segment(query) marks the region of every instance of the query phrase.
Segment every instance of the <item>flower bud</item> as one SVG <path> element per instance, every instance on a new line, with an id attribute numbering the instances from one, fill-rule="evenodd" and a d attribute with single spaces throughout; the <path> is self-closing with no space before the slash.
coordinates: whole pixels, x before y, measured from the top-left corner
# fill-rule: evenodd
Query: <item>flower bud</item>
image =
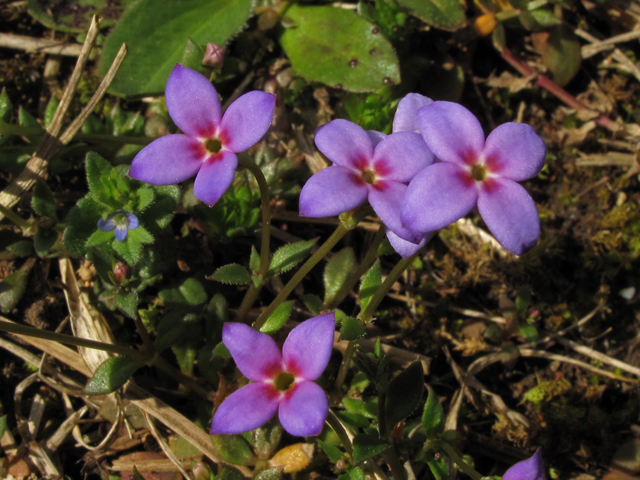
<path id="1" fill-rule="evenodd" d="M 126 264 L 122 262 L 118 262 L 114 267 L 113 273 L 117 284 L 119 285 L 123 283 L 127 278 L 128 272 L 128 268 Z"/>
<path id="2" fill-rule="evenodd" d="M 202 66 L 205 67 L 218 69 L 222 68 L 224 57 L 226 51 L 225 47 L 217 45 L 213 43 L 207 43 L 205 54 L 202 62 Z"/>
<path id="3" fill-rule="evenodd" d="M 493 13 L 489 13 L 478 16 L 473 22 L 473 27 L 477 33 L 481 36 L 486 36 L 492 33 L 492 32 L 498 23 L 497 19 Z"/>

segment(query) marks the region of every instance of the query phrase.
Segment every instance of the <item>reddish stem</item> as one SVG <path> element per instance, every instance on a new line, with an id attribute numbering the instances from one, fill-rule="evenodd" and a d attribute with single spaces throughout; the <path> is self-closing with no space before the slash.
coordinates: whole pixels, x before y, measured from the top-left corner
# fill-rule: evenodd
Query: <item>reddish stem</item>
<path id="1" fill-rule="evenodd" d="M 508 48 L 504 48 L 501 53 L 503 59 L 516 69 L 522 76 L 529 76 L 535 73 L 537 82 L 540 86 L 554 95 L 570 107 L 588 111 L 593 111 L 559 86 L 550 79 L 522 61 L 514 56 Z M 597 124 L 614 132 L 620 130 L 620 125 L 604 115 L 600 115 L 596 120 Z"/>

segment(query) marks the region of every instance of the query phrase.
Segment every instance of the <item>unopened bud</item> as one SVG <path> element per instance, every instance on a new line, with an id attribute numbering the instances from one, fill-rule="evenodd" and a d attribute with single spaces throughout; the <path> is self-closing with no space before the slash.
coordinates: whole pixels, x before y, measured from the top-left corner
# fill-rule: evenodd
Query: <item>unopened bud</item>
<path id="1" fill-rule="evenodd" d="M 225 47 L 217 45 L 213 43 L 207 43 L 205 54 L 202 62 L 202 66 L 205 67 L 218 69 L 222 68 L 224 57 L 226 51 Z"/>
<path id="2" fill-rule="evenodd" d="M 492 33 L 492 32 L 498 23 L 497 19 L 493 13 L 489 13 L 478 16 L 473 22 L 473 26 L 476 32 L 481 36 L 486 36 Z"/>
<path id="3" fill-rule="evenodd" d="M 128 268 L 126 264 L 122 262 L 118 262 L 114 267 L 113 273 L 117 284 L 122 284 L 127 278 L 128 272 Z"/>
<path id="4" fill-rule="evenodd" d="M 213 476 L 211 471 L 207 465 L 202 462 L 196 462 L 193 464 L 192 471 L 193 475 L 196 480 L 210 480 Z"/>

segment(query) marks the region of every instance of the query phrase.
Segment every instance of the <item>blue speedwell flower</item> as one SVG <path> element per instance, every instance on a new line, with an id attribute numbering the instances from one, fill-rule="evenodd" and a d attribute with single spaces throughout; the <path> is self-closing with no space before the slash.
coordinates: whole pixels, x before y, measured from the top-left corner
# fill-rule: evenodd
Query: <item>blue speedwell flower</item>
<path id="1" fill-rule="evenodd" d="M 117 240 L 122 242 L 127 238 L 128 230 L 132 230 L 137 228 L 139 224 L 139 220 L 135 215 L 120 209 L 107 216 L 106 219 L 100 219 L 97 224 L 97 228 L 103 231 L 114 231 L 114 235 Z"/>

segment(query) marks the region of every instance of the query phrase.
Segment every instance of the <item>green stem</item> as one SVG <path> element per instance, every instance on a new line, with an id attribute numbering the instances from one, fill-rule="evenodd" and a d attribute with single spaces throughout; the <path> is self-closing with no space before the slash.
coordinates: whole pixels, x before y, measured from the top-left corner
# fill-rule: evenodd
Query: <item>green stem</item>
<path id="1" fill-rule="evenodd" d="M 303 279 L 311 269 L 325 257 L 330 251 L 350 229 L 340 223 L 336 229 L 326 242 L 309 258 L 283 288 L 269 306 L 265 309 L 254 323 L 252 328 L 259 330 L 269 317 L 275 310 L 288 296 Z"/>
<path id="2" fill-rule="evenodd" d="M 269 189 L 265 178 L 260 168 L 247 156 L 243 155 L 239 155 L 239 165 L 249 170 L 254 176 L 258 184 L 261 198 L 262 210 L 262 220 L 260 264 L 258 274 L 262 278 L 258 287 L 251 285 L 247 291 L 243 300 L 236 314 L 235 321 L 243 321 L 246 315 L 253 305 L 266 281 L 269 265 L 271 215 Z"/>
<path id="3" fill-rule="evenodd" d="M 346 298 L 349 293 L 368 270 L 378 257 L 378 253 L 379 247 L 385 237 L 385 228 L 382 224 L 376 233 L 376 234 L 364 258 L 354 273 L 336 297 L 328 304 L 324 307 L 329 311 L 333 310 Z"/>
<path id="4" fill-rule="evenodd" d="M 340 421 L 335 414 L 330 408 L 326 420 L 326 421 L 338 436 L 342 442 L 345 449 L 349 455 L 352 455 L 353 449 L 352 443 L 346 431 Z"/>
<path id="5" fill-rule="evenodd" d="M 452 446 L 445 442 L 442 442 L 440 445 L 441 449 L 456 463 L 461 470 L 474 480 L 481 480 L 483 476 L 463 460 L 458 454 Z"/>
<path id="6" fill-rule="evenodd" d="M 24 230 L 28 230 L 32 228 L 32 223 L 24 219 L 15 213 L 10 209 L 1 204 L 0 205 L 0 214 L 7 218 L 20 228 Z"/>
<path id="7" fill-rule="evenodd" d="M 64 334 L 56 333 L 27 326 L 3 321 L 0 321 L 0 331 L 50 340 L 55 342 L 100 350 L 120 355 L 126 356 L 146 362 L 150 360 L 150 356 L 146 353 L 127 347 L 90 340 Z"/>

